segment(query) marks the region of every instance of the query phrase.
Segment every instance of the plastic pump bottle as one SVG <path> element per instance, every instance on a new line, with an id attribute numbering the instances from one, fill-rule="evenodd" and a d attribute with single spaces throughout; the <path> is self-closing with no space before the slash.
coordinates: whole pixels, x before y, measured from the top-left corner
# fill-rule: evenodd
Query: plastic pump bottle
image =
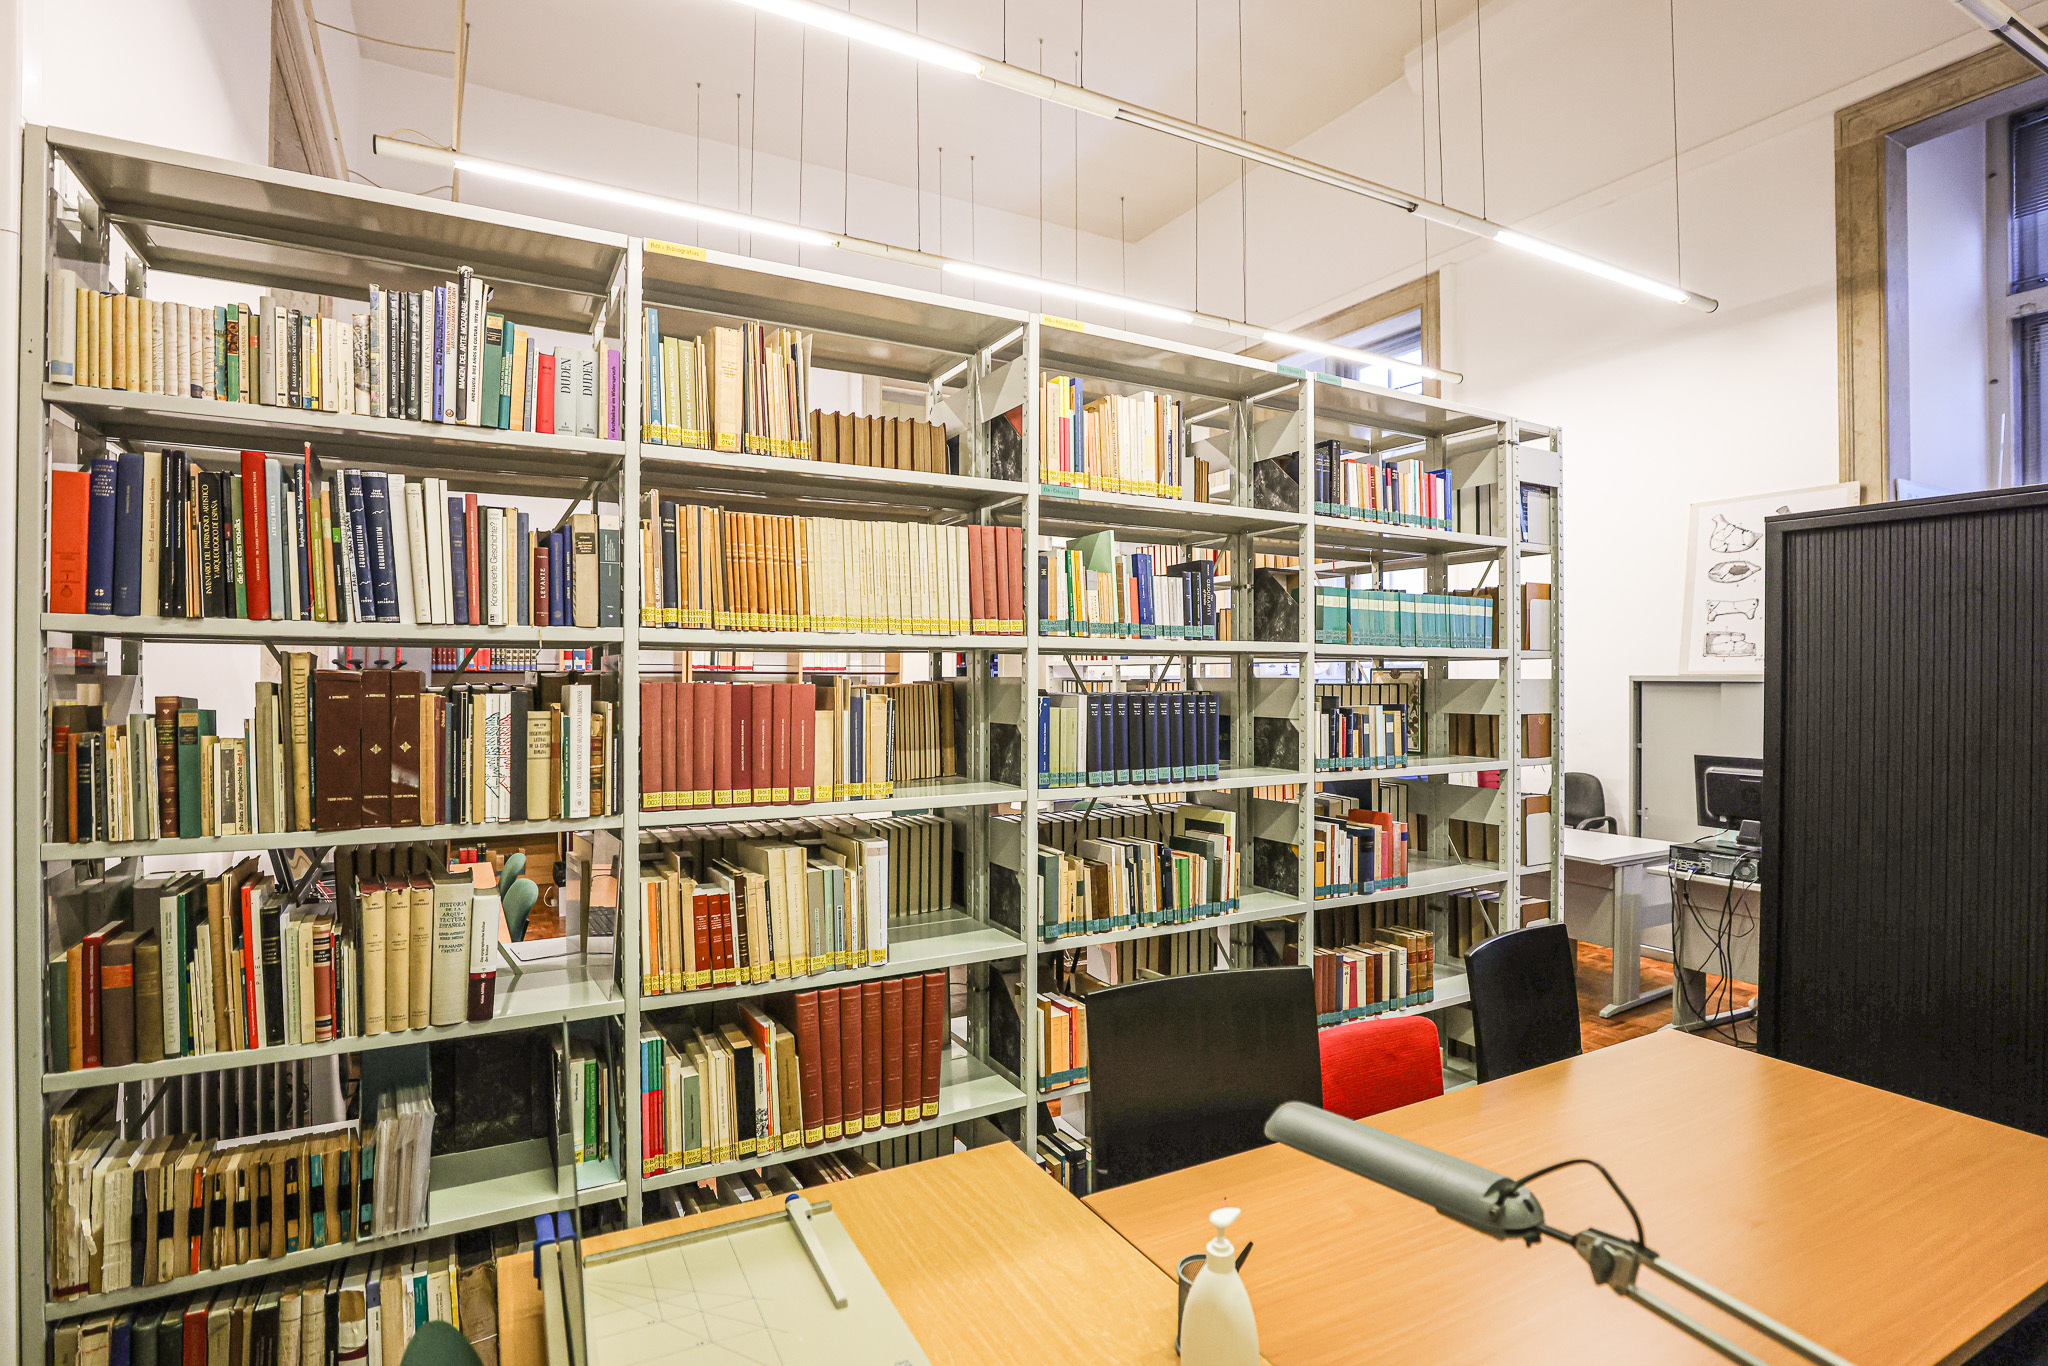
<path id="1" fill-rule="evenodd" d="M 1241 1212 L 1235 1208 L 1223 1208 L 1210 1215 L 1215 1235 L 1206 1247 L 1207 1259 L 1190 1286 L 1181 1324 L 1181 1359 L 1184 1366 L 1260 1366 L 1257 1332 L 1250 1299 L 1235 1265 L 1236 1252 L 1226 1233 Z"/>

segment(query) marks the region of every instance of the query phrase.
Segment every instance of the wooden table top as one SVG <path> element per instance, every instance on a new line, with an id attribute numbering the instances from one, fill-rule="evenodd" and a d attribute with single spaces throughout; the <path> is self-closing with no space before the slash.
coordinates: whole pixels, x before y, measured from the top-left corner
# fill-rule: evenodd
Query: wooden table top
<path id="1" fill-rule="evenodd" d="M 1374 1117 L 1376 1126 L 1517 1178 L 1566 1157 L 1603 1162 L 1640 1210 L 1649 1244 L 1679 1266 L 1862 1366 L 1913 1366 L 1962 1360 L 2048 1296 L 2048 1139 L 1676 1032 L 1667 1031 Z M 1562 1244 L 1498 1243 L 1370 1182 L 1276 1144 L 1096 1195 L 1086 1202 L 1163 1268 L 1197 1242 L 1207 1211 L 1227 1203 L 1244 1209 L 1233 1234 L 1256 1244 L 1244 1269 L 1266 1356 L 1281 1366 L 1375 1360 L 1456 1363 L 1704 1363 L 1722 1360 L 1641 1308 L 1594 1284 L 1584 1263 Z M 1572 1232 L 1590 1226 L 1627 1233 L 1628 1216 L 1593 1170 L 1573 1167 L 1534 1184 L 1550 1224 Z M 1645 1287 L 1774 1362 L 1794 1358 L 1654 1274 Z"/>
<path id="2" fill-rule="evenodd" d="M 1038 1366 L 1063 1362 L 1177 1366 L 1173 1343 L 1176 1296 L 1173 1281 L 1010 1144 L 1002 1143 L 835 1183 L 809 1193 L 828 1202 L 935 1366 Z M 501 1316 L 511 1307 L 513 1322 L 502 1324 L 503 1366 L 539 1366 L 537 1306 L 503 1304 L 506 1277 L 532 1285 L 530 1253 L 516 1268 L 501 1260 Z M 585 1251 L 602 1251 L 760 1214 L 762 1206 L 749 1204 L 591 1237 Z M 1184 1242 L 1195 1251 L 1206 1238 L 1206 1223 Z"/>

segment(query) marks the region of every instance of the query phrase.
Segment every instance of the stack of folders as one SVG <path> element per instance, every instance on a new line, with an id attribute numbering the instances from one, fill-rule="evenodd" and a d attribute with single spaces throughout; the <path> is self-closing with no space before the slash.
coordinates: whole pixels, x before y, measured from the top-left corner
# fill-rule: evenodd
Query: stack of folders
<path id="1" fill-rule="evenodd" d="M 778 995 L 761 1004 L 741 1001 L 669 1014 L 642 1024 L 642 1172 L 647 1176 L 789 1151 L 937 1118 L 949 1033 L 945 971 Z"/>
<path id="2" fill-rule="evenodd" d="M 1100 803 L 1079 811 L 1046 813 L 1039 822 L 1040 935 L 1044 939 L 1154 925 L 1186 923 L 1236 910 L 1240 894 L 1236 812 L 1192 803 L 1154 804 Z M 1010 840 L 992 841 L 993 860 L 1005 868 L 1013 865 Z M 998 827 L 1015 824 L 1019 817 L 995 817 Z"/>
<path id="3" fill-rule="evenodd" d="M 1112 568 L 1103 572 L 1088 568 L 1081 553 L 1071 549 L 1040 550 L 1037 559 L 1037 591 L 1042 635 L 1120 638 L 1218 640 L 1220 619 L 1216 590 L 1216 561 L 1198 557 L 1167 560 L 1166 555 L 1186 555 L 1178 549 L 1159 548 L 1116 554 Z"/>
<path id="4" fill-rule="evenodd" d="M 827 684 L 744 684 L 642 679 L 642 810 L 795 805 L 889 797 L 897 784 L 959 776 L 954 684 L 948 681 L 869 686 L 839 678 Z"/>
<path id="5" fill-rule="evenodd" d="M 713 326 L 694 336 L 664 335 L 659 310 L 648 307 L 645 316 L 645 346 L 641 379 L 643 442 L 724 452 L 811 458 L 809 370 L 812 341 L 810 334 L 748 322 L 737 328 Z"/>
<path id="6" fill-rule="evenodd" d="M 1219 777 L 1222 740 L 1220 699 L 1214 694 L 1166 690 L 1149 692 L 1099 692 L 1040 695 L 1038 712 L 1039 742 L 1038 782 L 1041 788 L 1201 782 Z"/>
<path id="7" fill-rule="evenodd" d="M 111 616 L 436 625 L 620 626 L 624 569 L 617 517 L 579 512 L 550 525 L 515 507 L 481 504 L 475 494 L 452 492 L 443 478 L 416 479 L 355 468 L 324 470 L 308 445 L 299 457 L 242 451 L 238 467 L 207 469 L 181 450 L 118 451 L 93 458 L 90 470 L 52 471 L 50 526 L 51 610 Z"/>
<path id="8" fill-rule="evenodd" d="M 642 564 L 641 624 L 701 629 L 775 631 L 1022 635 L 1021 528 L 976 525 L 954 526 L 744 513 L 674 502 L 651 492 L 644 501 L 640 523 Z"/>
<path id="9" fill-rule="evenodd" d="M 497 1361 L 497 1254 L 516 1255 L 523 1242 L 510 1225 L 497 1231 L 479 1230 L 421 1247 L 390 1249 L 292 1273 L 229 1283 L 207 1292 L 152 1301 L 130 1310 L 60 1323 L 51 1330 L 50 1359 L 57 1366 L 112 1366 L 116 1363 L 296 1363 L 307 1366 L 325 1361 L 399 1362 L 419 1328 L 431 1320 L 457 1327 L 485 1361 Z"/>
<path id="10" fill-rule="evenodd" d="M 60 842 L 117 841 L 587 818 L 616 814 L 621 808 L 616 726 L 617 675 L 543 675 L 535 686 L 467 685 L 431 688 L 420 673 L 404 669 L 315 670 L 310 652 L 283 655 L 285 682 L 257 682 L 252 716 L 235 736 L 216 736 L 216 713 L 190 698 L 158 697 L 153 710 L 111 725 L 95 699 L 51 705 L 52 837 Z"/>
<path id="11" fill-rule="evenodd" d="M 622 355 L 617 343 L 556 345 L 488 310 L 492 288 L 462 266 L 458 279 L 425 291 L 404 292 L 369 286 L 367 311 L 344 316 L 330 297 L 308 312 L 274 296 L 217 307 L 192 306 L 82 288 L 74 271 L 62 267 L 50 276 L 48 376 L 52 383 L 374 417 L 621 440 L 624 420 Z"/>

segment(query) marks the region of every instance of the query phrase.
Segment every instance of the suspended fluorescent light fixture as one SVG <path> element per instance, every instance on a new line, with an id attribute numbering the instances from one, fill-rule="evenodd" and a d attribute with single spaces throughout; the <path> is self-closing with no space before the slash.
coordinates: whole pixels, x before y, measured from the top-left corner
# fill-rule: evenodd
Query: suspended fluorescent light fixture
<path id="1" fill-rule="evenodd" d="M 2048 38 L 2000 0 L 1954 0 L 1957 5 L 1997 38 L 2038 68 L 2048 72 Z"/>
<path id="2" fill-rule="evenodd" d="M 947 275 L 1081 303 L 1174 324 L 1209 329 L 1390 369 L 1416 378 L 1462 383 L 1461 373 L 1262 327 L 1258 324 L 1178 308 L 1067 283 L 1014 273 L 861 237 L 831 233 L 540 170 L 376 134 L 372 151 L 380 155 L 628 208 L 787 241 L 937 270 Z"/>
<path id="3" fill-rule="evenodd" d="M 1504 244 L 1551 261 L 1701 312 L 1713 312 L 1719 304 L 1711 297 L 1663 283 L 1515 232 L 1491 221 L 1274 148 L 931 40 L 898 28 L 853 16 L 810 0 L 738 0 L 742 4 L 969 75 L 977 79 L 1102 118 L 1129 123 L 1389 205 L 1432 223 Z M 1956 0 L 1967 7 L 1999 5 L 1998 0 Z"/>

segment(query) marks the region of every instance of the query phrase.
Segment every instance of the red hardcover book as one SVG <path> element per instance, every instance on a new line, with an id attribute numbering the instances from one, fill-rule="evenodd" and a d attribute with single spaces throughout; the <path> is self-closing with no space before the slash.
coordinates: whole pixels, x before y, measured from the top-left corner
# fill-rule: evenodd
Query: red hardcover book
<path id="1" fill-rule="evenodd" d="M 883 1037 L 882 1072 L 883 1080 L 883 1123 L 891 1126 L 903 1122 L 905 1044 L 904 1025 L 905 990 L 903 978 L 891 978 L 880 983 L 883 998 L 882 1015 Z"/>
<path id="2" fill-rule="evenodd" d="M 800 1104 L 804 1128 L 803 1141 L 808 1144 L 823 1142 L 822 1053 L 819 993 L 815 991 L 798 992 L 794 998 L 794 1029 L 797 1039 Z"/>
<path id="3" fill-rule="evenodd" d="M 808 684 L 798 684 L 794 695 L 792 721 L 793 769 L 792 802 L 802 804 L 818 800 L 815 778 L 815 733 L 816 729 L 815 688 Z"/>
<path id="4" fill-rule="evenodd" d="M 330 1041 L 334 1036 L 334 1011 L 335 1005 L 333 960 L 334 942 L 331 930 L 323 924 L 316 930 L 313 955 L 315 1042 Z"/>
<path id="5" fill-rule="evenodd" d="M 641 804 L 643 810 L 657 810 L 666 805 L 669 788 L 666 771 L 667 730 L 663 723 L 665 688 L 659 680 L 643 679 L 640 684 L 641 766 L 640 784 L 642 793 Z"/>
<path id="6" fill-rule="evenodd" d="M 694 948 L 693 960 L 698 966 L 698 970 L 707 974 L 714 965 L 714 945 L 712 923 L 713 893 L 701 887 L 693 894 L 691 931 Z M 702 981 L 709 982 L 708 974 Z"/>
<path id="7" fill-rule="evenodd" d="M 778 804 L 789 804 L 792 800 L 794 780 L 794 713 L 799 704 L 798 694 L 805 684 L 771 684 L 772 714 L 771 750 L 773 801 Z"/>
<path id="8" fill-rule="evenodd" d="M 543 625 L 557 625 L 549 617 L 550 587 L 548 572 L 548 557 L 545 547 L 537 541 L 529 552 L 532 565 L 530 584 L 532 591 L 531 621 Z"/>
<path id="9" fill-rule="evenodd" d="M 56 470 L 50 473 L 50 519 L 49 542 L 50 564 L 50 611 L 54 613 L 84 614 L 87 610 L 87 558 L 89 534 L 90 474 L 86 471 Z"/>
<path id="10" fill-rule="evenodd" d="M 243 450 L 241 454 L 245 575 L 247 594 L 247 620 L 269 620 L 268 543 L 270 532 L 267 519 L 266 458 L 262 452 Z"/>
<path id="11" fill-rule="evenodd" d="M 864 1036 L 864 1007 L 862 990 L 859 985 L 838 988 L 842 1053 L 841 1070 L 842 1097 L 841 1112 L 844 1133 L 849 1137 L 864 1130 L 865 1098 L 863 1075 L 865 1057 Z"/>
<path id="12" fill-rule="evenodd" d="M 255 1048 L 263 1045 L 257 1009 L 260 993 L 258 978 L 261 937 L 255 910 L 253 894 L 257 883 L 252 879 L 241 883 L 235 892 L 238 904 L 235 909 L 244 948 L 242 957 L 244 1037 L 243 1048 Z"/>
<path id="13" fill-rule="evenodd" d="M 106 941 L 123 931 L 122 921 L 111 921 L 84 937 L 81 953 L 81 975 L 82 999 L 78 1007 L 82 1024 L 83 1064 L 87 1068 L 102 1066 L 103 1021 L 102 1008 L 102 957 Z"/>
<path id="14" fill-rule="evenodd" d="M 924 974 L 924 992 L 922 1070 L 923 1083 L 921 1088 L 922 1114 L 924 1118 L 935 1118 L 938 1114 L 942 1068 L 950 1033 L 948 1015 L 948 973 L 943 970 Z"/>
<path id="15" fill-rule="evenodd" d="M 844 1131 L 841 1120 L 842 1090 L 842 1045 L 840 1025 L 839 991 L 829 987 L 818 992 L 820 1085 L 823 1124 L 826 1141 L 837 1141 Z"/>
<path id="16" fill-rule="evenodd" d="M 711 805 L 718 807 L 737 807 L 742 800 L 733 796 L 733 749 L 733 699 L 739 690 L 728 684 L 695 684 L 703 690 L 696 695 L 699 717 L 711 716 L 711 733 L 701 736 L 696 747 L 696 759 L 711 755 Z M 701 707 L 708 699 L 712 707 Z M 755 796 L 748 792 L 748 800 Z"/>
<path id="17" fill-rule="evenodd" d="M 993 528 L 977 524 L 969 526 L 969 561 L 971 628 L 978 631 L 987 629 L 994 617 L 992 596 L 989 591 L 993 562 Z"/>
<path id="18" fill-rule="evenodd" d="M 902 989 L 900 1058 L 902 1122 L 914 1122 L 921 1117 L 921 1094 L 923 1070 L 923 990 L 921 978 L 913 976 L 897 979 Z"/>
<path id="19" fill-rule="evenodd" d="M 718 786 L 717 775 L 717 738 L 726 734 L 718 714 L 718 694 L 725 691 L 709 683 L 694 682 L 685 684 L 692 694 L 690 709 L 693 727 L 692 748 L 692 764 L 699 793 L 714 793 L 697 804 L 708 805 L 715 801 L 715 790 Z M 729 787 L 729 773 L 725 780 Z"/>
<path id="20" fill-rule="evenodd" d="M 481 571 L 483 560 L 480 531 L 480 516 L 476 494 L 464 494 L 464 512 L 466 525 L 467 579 L 470 589 L 468 594 L 469 624 L 480 625 L 483 621 L 484 582 Z"/>
<path id="21" fill-rule="evenodd" d="M 670 732 L 662 738 L 669 753 L 670 806 L 679 808 L 695 806 L 695 791 L 698 785 L 695 761 L 695 710 L 696 690 L 689 681 L 677 680 L 663 683 L 668 698 L 666 711 L 670 724 Z"/>
<path id="22" fill-rule="evenodd" d="M 717 753 L 720 776 L 716 781 L 722 785 L 719 789 L 731 788 L 730 805 L 750 805 L 753 801 L 751 772 L 748 761 L 751 750 L 748 744 L 751 716 L 752 688 L 742 685 L 719 685 L 717 689 L 720 709 Z"/>
<path id="23" fill-rule="evenodd" d="M 1000 615 L 1006 630 L 1021 634 L 1023 615 L 1022 557 L 1023 551 L 1022 532 L 1020 527 L 999 527 L 999 571 L 1005 591 L 1000 599 L 1002 606 Z"/>
<path id="24" fill-rule="evenodd" d="M 878 1129 L 884 1120 L 885 1060 L 886 1039 L 884 1015 L 884 983 L 872 981 L 850 990 L 859 990 L 862 999 L 863 1081 L 863 1109 L 865 1128 Z"/>
<path id="25" fill-rule="evenodd" d="M 536 380 L 537 390 L 535 401 L 535 432 L 542 434 L 553 434 L 555 430 L 554 396 L 556 384 L 555 375 L 555 360 L 552 354 L 543 353 L 538 359 Z"/>
<path id="26" fill-rule="evenodd" d="M 750 727 L 748 736 L 749 764 L 753 786 L 753 801 L 757 804 L 773 803 L 773 741 L 774 737 L 773 714 L 775 685 L 758 684 L 747 687 L 753 695 Z"/>

